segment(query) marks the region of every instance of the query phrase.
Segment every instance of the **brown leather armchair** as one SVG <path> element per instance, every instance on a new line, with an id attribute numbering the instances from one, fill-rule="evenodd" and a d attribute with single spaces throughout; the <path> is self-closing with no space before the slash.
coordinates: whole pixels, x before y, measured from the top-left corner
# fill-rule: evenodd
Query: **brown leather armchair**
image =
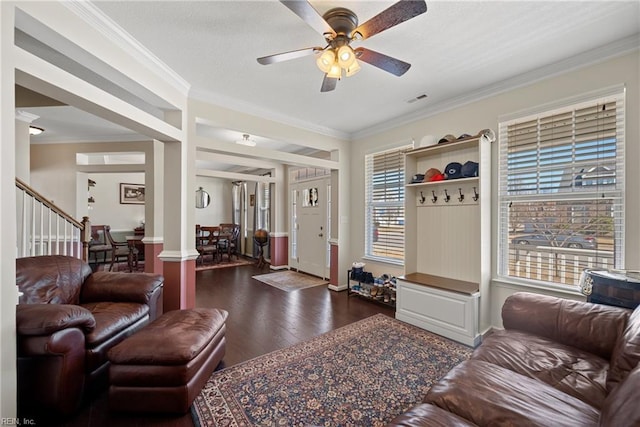
<path id="1" fill-rule="evenodd" d="M 20 416 L 40 416 L 51 413 L 65 415 L 75 412 L 87 393 L 105 388 L 109 366 L 106 351 L 162 314 L 163 277 L 157 274 L 93 272 L 88 264 L 74 257 L 54 255 L 22 258 L 16 259 L 16 283 L 21 294 L 17 312 L 18 402 Z"/>

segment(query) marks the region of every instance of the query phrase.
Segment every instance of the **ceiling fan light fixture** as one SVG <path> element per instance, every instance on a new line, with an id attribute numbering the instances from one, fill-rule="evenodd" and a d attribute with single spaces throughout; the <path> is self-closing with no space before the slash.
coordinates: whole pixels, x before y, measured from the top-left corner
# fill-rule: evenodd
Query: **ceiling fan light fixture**
<path id="1" fill-rule="evenodd" d="M 352 48 L 347 45 L 343 45 L 338 50 L 338 63 L 342 68 L 346 69 L 352 65 L 355 60 L 355 54 Z"/>
<path id="2" fill-rule="evenodd" d="M 357 60 L 354 60 L 352 64 L 346 69 L 346 76 L 348 77 L 352 76 L 361 70 L 361 68 Z"/>
<path id="3" fill-rule="evenodd" d="M 256 146 L 256 142 L 249 139 L 249 134 L 243 134 L 242 136 L 243 138 L 244 139 L 235 141 L 236 143 L 237 144 L 243 145 L 251 147 L 255 147 Z"/>
<path id="4" fill-rule="evenodd" d="M 341 78 L 342 70 L 340 66 L 339 66 L 337 62 L 334 62 L 331 67 L 329 71 L 327 72 L 327 76 L 330 78 L 340 79 Z"/>
<path id="5" fill-rule="evenodd" d="M 317 60 L 317 65 L 320 70 L 325 73 L 328 73 L 335 62 L 335 53 L 331 50 L 325 50 L 322 54 Z"/>

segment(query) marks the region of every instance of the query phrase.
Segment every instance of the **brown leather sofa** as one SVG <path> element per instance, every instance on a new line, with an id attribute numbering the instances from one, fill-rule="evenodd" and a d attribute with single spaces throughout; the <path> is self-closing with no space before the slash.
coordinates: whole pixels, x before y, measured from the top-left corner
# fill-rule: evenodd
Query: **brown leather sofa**
<path id="1" fill-rule="evenodd" d="M 157 274 L 94 272 L 88 264 L 76 258 L 56 255 L 21 258 L 16 259 L 16 283 L 21 294 L 17 310 L 18 404 L 20 416 L 67 415 L 76 411 L 86 394 L 106 387 L 108 378 L 108 350 L 162 314 L 163 277 Z"/>
<path id="2" fill-rule="evenodd" d="M 392 421 L 392 426 L 592 426 L 640 426 L 640 307 L 633 311 L 628 309 L 526 293 L 517 293 L 506 300 L 502 310 L 504 329 L 490 334 L 475 351 L 470 359 L 458 365 L 431 387 L 421 404 L 412 408 Z"/>

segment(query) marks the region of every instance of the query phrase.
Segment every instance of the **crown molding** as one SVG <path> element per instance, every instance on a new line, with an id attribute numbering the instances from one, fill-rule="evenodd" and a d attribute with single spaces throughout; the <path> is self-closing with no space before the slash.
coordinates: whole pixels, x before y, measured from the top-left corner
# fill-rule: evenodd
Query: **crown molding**
<path id="1" fill-rule="evenodd" d="M 358 139 L 373 135 L 463 106 L 467 104 L 491 97 L 511 90 L 530 85 L 539 81 L 589 66 L 636 51 L 640 49 L 640 33 L 603 46 L 582 53 L 557 62 L 519 75 L 465 94 L 438 102 L 428 107 L 353 133 L 350 136 L 352 140 Z"/>
<path id="2" fill-rule="evenodd" d="M 187 96 L 190 88 L 190 84 L 145 47 L 92 3 L 90 1 L 74 0 L 67 0 L 61 3 L 106 37 L 109 41 L 137 59 L 173 87 L 177 88 L 184 96 Z"/>
<path id="3" fill-rule="evenodd" d="M 40 118 L 40 116 L 24 111 L 20 110 L 16 110 L 16 120 L 17 120 L 31 124 L 34 120 Z"/>
<path id="4" fill-rule="evenodd" d="M 115 135 L 111 134 L 106 135 L 86 136 L 71 137 L 65 136 L 57 136 L 50 133 L 50 136 L 41 137 L 39 136 L 37 141 L 32 141 L 31 145 L 52 144 L 81 143 L 105 143 L 128 142 L 151 141 L 151 139 L 138 134 Z"/>
<path id="5" fill-rule="evenodd" d="M 272 110 L 257 106 L 248 102 L 242 101 L 201 89 L 192 88 L 189 94 L 190 98 L 205 102 L 244 114 L 248 114 L 265 119 L 270 120 L 286 125 L 317 133 L 326 136 L 349 141 L 351 134 L 327 127 L 314 123 L 296 119 L 286 115 L 278 113 Z"/>

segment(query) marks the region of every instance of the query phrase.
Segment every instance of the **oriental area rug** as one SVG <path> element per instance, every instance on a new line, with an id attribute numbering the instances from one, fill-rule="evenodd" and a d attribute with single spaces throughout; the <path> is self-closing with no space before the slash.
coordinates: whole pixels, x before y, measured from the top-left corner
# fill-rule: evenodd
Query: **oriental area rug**
<path id="1" fill-rule="evenodd" d="M 473 349 L 381 314 L 378 314 L 284 349 L 279 350 L 213 373 L 191 408 L 195 426 L 383 426 L 411 407 L 421 402 L 430 387 L 456 365 L 470 357 Z"/>
<path id="2" fill-rule="evenodd" d="M 326 280 L 306 274 L 288 270 L 283 271 L 253 276 L 252 278 L 264 283 L 282 290 L 288 292 L 326 284 L 328 283 Z"/>

